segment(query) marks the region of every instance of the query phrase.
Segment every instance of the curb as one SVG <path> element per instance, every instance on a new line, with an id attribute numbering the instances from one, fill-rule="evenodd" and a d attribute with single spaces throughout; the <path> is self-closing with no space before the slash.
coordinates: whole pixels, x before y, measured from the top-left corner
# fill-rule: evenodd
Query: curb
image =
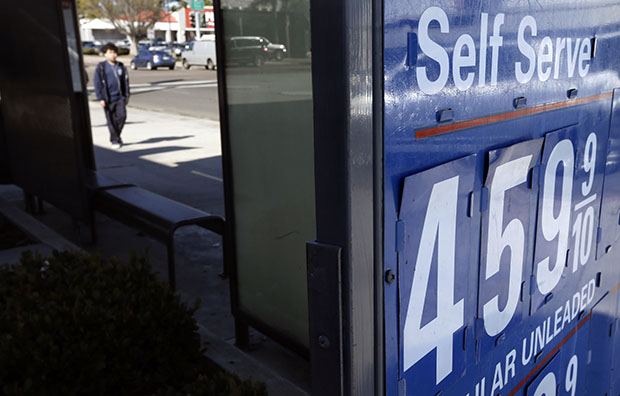
<path id="1" fill-rule="evenodd" d="M 280 376 L 272 370 L 237 348 L 218 338 L 203 326 L 199 324 L 199 331 L 201 338 L 203 344 L 207 346 L 205 354 L 208 358 L 225 371 L 236 375 L 243 380 L 250 378 L 255 381 L 260 381 L 265 383 L 269 395 L 276 396 L 280 395 L 285 396 L 309 396 L 309 394 L 296 385 Z"/>

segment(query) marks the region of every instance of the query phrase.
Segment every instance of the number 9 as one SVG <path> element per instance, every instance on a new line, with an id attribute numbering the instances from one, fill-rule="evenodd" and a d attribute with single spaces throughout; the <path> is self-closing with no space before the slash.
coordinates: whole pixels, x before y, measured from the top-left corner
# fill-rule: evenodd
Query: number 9
<path id="1" fill-rule="evenodd" d="M 565 390 L 571 394 L 571 396 L 574 396 L 576 391 L 577 376 L 578 370 L 578 357 L 575 355 L 573 355 L 569 362 L 566 375 L 565 382 Z"/>
<path id="2" fill-rule="evenodd" d="M 589 174 L 589 178 L 587 182 L 583 182 L 581 187 L 582 195 L 587 196 L 590 192 L 592 188 L 595 172 L 596 159 L 597 143 L 597 135 L 593 132 L 589 134 L 586 142 L 584 156 L 584 171 Z"/>
<path id="3" fill-rule="evenodd" d="M 573 144 L 568 138 L 556 144 L 549 157 L 544 177 L 541 222 L 542 233 L 546 241 L 552 241 L 557 237 L 557 252 L 555 261 L 552 265 L 548 256 L 538 263 L 536 276 L 539 289 L 542 294 L 546 294 L 552 291 L 559 281 L 563 271 L 567 253 L 569 236 L 573 185 L 574 159 Z M 555 196 L 556 190 L 556 175 L 561 163 L 563 168 L 561 181 L 562 185 L 561 191 L 560 210 L 556 210 L 555 205 L 557 201 Z M 553 216 L 557 212 L 557 217 Z"/>

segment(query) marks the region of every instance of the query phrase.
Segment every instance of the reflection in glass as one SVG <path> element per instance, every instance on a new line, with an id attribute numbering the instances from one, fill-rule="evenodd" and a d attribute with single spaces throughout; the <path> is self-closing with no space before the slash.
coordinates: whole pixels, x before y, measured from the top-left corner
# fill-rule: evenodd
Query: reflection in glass
<path id="1" fill-rule="evenodd" d="M 305 242 L 315 238 L 314 175 L 309 0 L 221 0 L 225 48 L 225 70 L 227 89 L 227 107 L 233 177 L 237 267 L 239 305 L 242 312 L 301 346 L 308 346 Z"/>

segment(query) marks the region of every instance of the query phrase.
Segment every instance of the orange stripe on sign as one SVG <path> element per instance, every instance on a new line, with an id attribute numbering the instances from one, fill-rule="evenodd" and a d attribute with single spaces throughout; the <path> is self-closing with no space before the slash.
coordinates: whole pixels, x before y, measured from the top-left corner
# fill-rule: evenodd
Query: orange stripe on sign
<path id="1" fill-rule="evenodd" d="M 489 124 L 501 121 L 515 118 L 573 106 L 604 99 L 608 99 L 613 97 L 613 92 L 572 100 L 529 108 L 491 116 L 446 125 L 420 130 L 415 132 L 415 139 L 419 139 L 477 126 Z"/>
<path id="2" fill-rule="evenodd" d="M 617 292 L 620 288 L 620 284 L 616 286 L 610 293 L 610 295 L 612 295 Z"/>
<path id="3" fill-rule="evenodd" d="M 585 322 L 591 317 L 592 313 L 590 313 L 556 346 L 532 371 L 526 376 L 508 396 L 512 396 L 531 378 L 544 363 L 548 360 L 561 348 L 564 343 L 568 341 Z"/>

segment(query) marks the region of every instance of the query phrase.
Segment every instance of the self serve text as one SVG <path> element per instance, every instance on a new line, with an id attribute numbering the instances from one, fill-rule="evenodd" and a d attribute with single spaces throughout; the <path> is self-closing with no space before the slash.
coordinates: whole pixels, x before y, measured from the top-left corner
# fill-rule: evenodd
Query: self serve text
<path id="1" fill-rule="evenodd" d="M 501 13 L 491 16 L 487 13 L 480 13 L 479 42 L 475 42 L 474 36 L 467 33 L 461 34 L 454 43 L 450 43 L 452 50 L 439 44 L 439 35 L 447 35 L 440 41 L 445 44 L 451 28 L 448 15 L 441 7 L 430 7 L 423 12 L 418 23 L 418 44 L 423 56 L 428 58 L 438 65 L 439 72 L 432 71 L 429 62 L 415 67 L 416 79 L 420 90 L 427 94 L 435 94 L 441 91 L 451 82 L 459 90 L 464 91 L 470 89 L 475 84 L 480 87 L 497 85 L 499 65 L 506 58 L 503 57 L 505 14 Z M 526 84 L 535 78 L 542 82 L 553 79 L 584 77 L 589 73 L 592 50 L 592 39 L 587 37 L 539 37 L 539 27 L 535 17 L 528 15 L 521 18 L 516 36 L 516 42 L 519 54 L 518 60 L 513 61 L 514 79 L 521 84 Z M 437 23 L 439 27 L 438 33 L 433 31 Z"/>

